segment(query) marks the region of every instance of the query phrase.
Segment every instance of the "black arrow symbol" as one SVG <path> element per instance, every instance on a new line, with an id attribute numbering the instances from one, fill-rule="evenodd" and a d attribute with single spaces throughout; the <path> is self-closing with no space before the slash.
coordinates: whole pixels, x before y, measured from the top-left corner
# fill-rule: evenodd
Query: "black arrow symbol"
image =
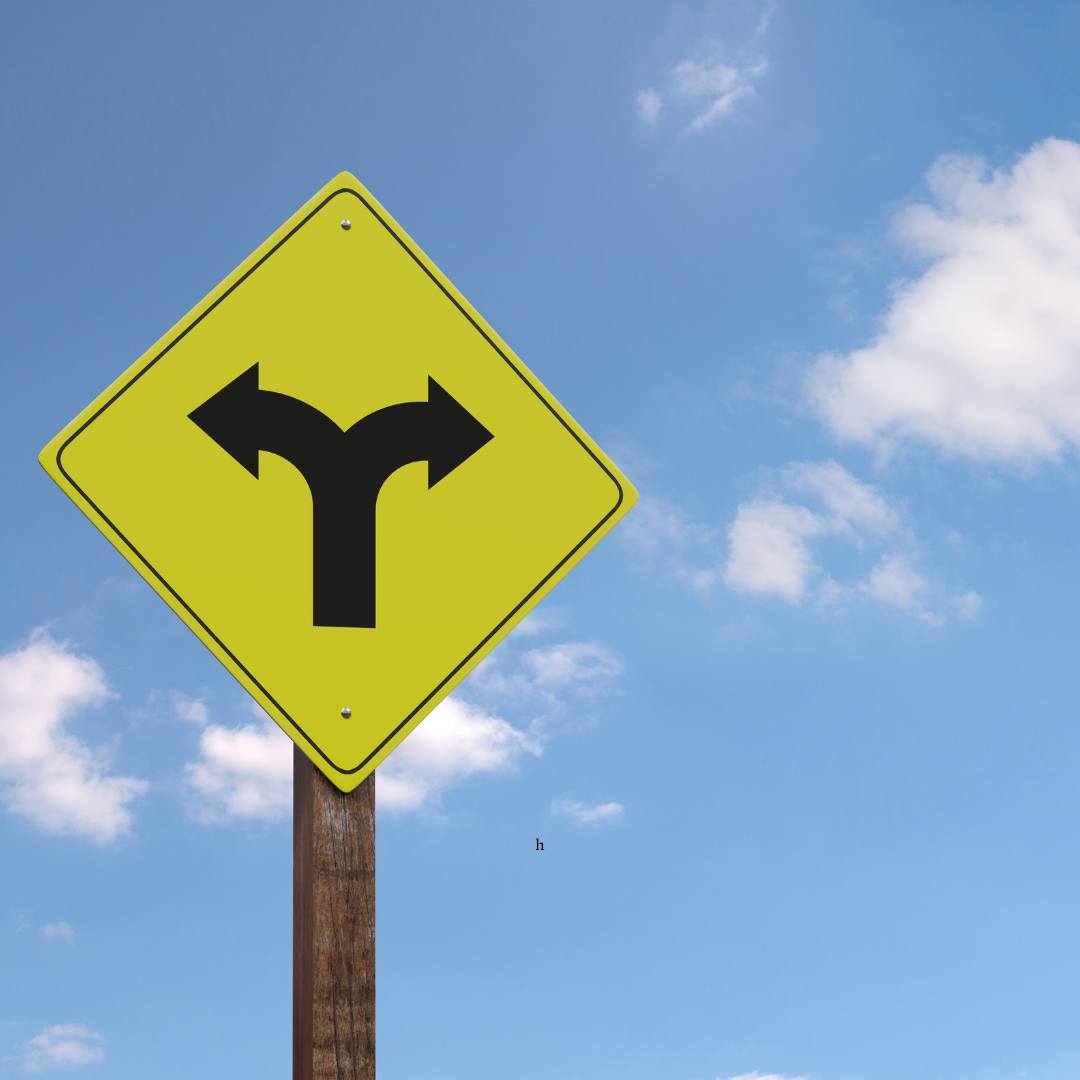
<path id="1" fill-rule="evenodd" d="M 428 461 L 428 488 L 433 487 L 493 438 L 492 434 L 432 378 L 428 378 L 428 401 L 397 404 L 375 411 L 344 430 L 313 406 L 287 395 L 260 389 L 257 362 L 188 415 L 192 421 L 257 479 L 260 450 L 276 454 L 294 465 L 308 483 L 313 503 L 313 625 L 343 627 L 376 627 L 376 503 L 383 484 L 398 469 L 413 462 Z"/>

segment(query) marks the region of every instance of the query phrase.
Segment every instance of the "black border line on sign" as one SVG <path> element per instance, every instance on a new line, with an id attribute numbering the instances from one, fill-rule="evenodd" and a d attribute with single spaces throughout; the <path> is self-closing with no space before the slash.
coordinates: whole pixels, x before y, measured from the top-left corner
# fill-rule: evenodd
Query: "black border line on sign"
<path id="1" fill-rule="evenodd" d="M 589 540 L 620 507 L 625 494 L 617 478 L 556 410 L 540 391 L 502 350 L 399 235 L 359 192 L 349 188 L 340 188 L 330 194 L 119 390 L 73 433 L 64 442 L 57 451 L 56 462 L 60 472 L 87 503 L 175 599 L 217 644 L 331 768 L 345 776 L 362 770 L 413 718 Z M 350 770 L 337 766 L 269 692 L 255 676 L 198 615 L 97 505 L 65 469 L 61 459 L 66 448 L 240 285 L 333 199 L 342 194 L 351 194 L 361 202 L 536 396 L 614 483 L 619 493 L 617 502 L 600 520 L 450 672 L 360 764 Z"/>

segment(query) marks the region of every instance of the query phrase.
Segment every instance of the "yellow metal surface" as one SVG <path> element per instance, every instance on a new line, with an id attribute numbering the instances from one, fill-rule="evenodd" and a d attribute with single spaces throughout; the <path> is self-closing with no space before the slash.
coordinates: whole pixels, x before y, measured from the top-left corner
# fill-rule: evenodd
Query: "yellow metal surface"
<path id="1" fill-rule="evenodd" d="M 269 714 L 340 789 L 350 791 L 450 692 L 630 508 L 638 496 L 615 466 L 354 177 L 346 172 L 335 178 L 46 446 L 39 459 L 50 475 Z M 189 416 L 257 363 L 259 389 L 303 401 L 345 431 L 379 409 L 428 400 L 431 378 L 485 429 L 491 438 L 430 488 L 427 462 L 418 460 L 392 471 L 378 492 L 374 530 L 375 626 L 313 624 L 313 494 L 302 472 L 282 455 L 260 448 L 255 475 Z M 354 529 L 348 484 L 340 493 L 341 529 Z"/>

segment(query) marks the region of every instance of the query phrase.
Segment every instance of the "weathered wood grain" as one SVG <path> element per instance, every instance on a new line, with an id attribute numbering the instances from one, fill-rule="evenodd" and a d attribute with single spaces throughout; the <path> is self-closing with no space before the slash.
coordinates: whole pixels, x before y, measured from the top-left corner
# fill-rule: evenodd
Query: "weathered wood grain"
<path id="1" fill-rule="evenodd" d="M 294 752 L 294 992 L 293 1080 L 375 1080 L 375 780 L 374 773 L 349 795 L 339 792 L 297 748 Z"/>

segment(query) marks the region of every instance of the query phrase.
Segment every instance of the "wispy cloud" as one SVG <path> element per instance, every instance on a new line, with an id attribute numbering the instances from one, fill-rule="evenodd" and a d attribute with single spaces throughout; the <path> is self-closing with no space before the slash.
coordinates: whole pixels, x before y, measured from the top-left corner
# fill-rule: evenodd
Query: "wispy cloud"
<path id="1" fill-rule="evenodd" d="M 39 1073 L 50 1067 L 59 1066 L 76 1066 L 98 1063 L 104 1059 L 104 1049 L 100 1044 L 104 1041 L 101 1035 L 88 1030 L 84 1024 L 58 1024 L 45 1029 L 25 1045 L 25 1053 L 22 1059 L 22 1068 L 28 1073 Z"/>
<path id="2" fill-rule="evenodd" d="M 826 426 L 842 440 L 864 444 L 885 458 L 910 442 L 928 443 L 945 455 L 1030 467 L 1041 461 L 1056 461 L 1080 448 L 1080 224 L 1080 144 L 1049 138 L 1021 156 L 1011 169 L 991 171 L 981 158 L 946 154 L 926 174 L 932 201 L 906 208 L 895 220 L 895 236 L 915 257 L 930 263 L 918 277 L 896 285 L 878 335 L 870 344 L 849 353 L 819 356 L 806 382 L 809 399 Z"/>
<path id="3" fill-rule="evenodd" d="M 622 662 L 609 648 L 596 641 L 572 641 L 531 648 L 515 654 L 505 649 L 489 656 L 475 671 L 466 685 L 468 694 L 485 702 L 515 705 L 534 709 L 563 708 L 571 697 L 595 698 L 606 696 L 612 692 L 615 681 L 623 670 Z"/>
<path id="4" fill-rule="evenodd" d="M 128 805 L 148 788 L 146 780 L 109 774 L 111 747 L 92 748 L 67 729 L 82 709 L 99 707 L 111 696 L 101 667 L 90 657 L 75 655 L 67 643 L 54 641 L 43 627 L 35 630 L 26 646 L 0 656 L 0 801 L 9 812 L 25 817 L 47 831 L 77 835 L 102 844 L 129 833 L 134 819 Z"/>
<path id="5" fill-rule="evenodd" d="M 70 943 L 74 938 L 74 930 L 66 921 L 60 920 L 56 922 L 44 925 L 40 928 L 40 932 L 46 939 L 59 939 L 64 940 Z"/>
<path id="6" fill-rule="evenodd" d="M 730 116 L 739 102 L 756 95 L 756 83 L 764 74 L 768 66 L 764 59 L 737 64 L 727 64 L 714 57 L 702 61 L 687 59 L 676 65 L 671 74 L 672 93 L 677 97 L 694 103 L 697 113 L 686 127 L 687 132 L 694 133 L 715 125 Z"/>
<path id="7" fill-rule="evenodd" d="M 620 542 L 629 550 L 648 560 L 661 562 L 668 573 L 690 586 L 695 592 L 704 595 L 711 591 L 720 576 L 717 567 L 719 555 L 715 544 L 720 534 L 719 530 L 693 523 L 680 508 L 665 500 L 643 495 L 631 516 L 626 519 L 619 531 Z"/>
<path id="8" fill-rule="evenodd" d="M 808 1080 L 806 1076 L 794 1077 L 785 1077 L 778 1074 L 761 1074 L 756 1070 L 754 1072 L 739 1075 L 735 1077 L 731 1077 L 730 1080 Z M 717 1078 L 717 1080 L 723 1080 L 723 1078 Z"/>
<path id="9" fill-rule="evenodd" d="M 593 806 L 567 798 L 554 801 L 551 808 L 552 815 L 565 815 L 577 824 L 584 825 L 612 824 L 621 820 L 626 815 L 624 806 L 616 802 L 610 802 Z"/>
<path id="10" fill-rule="evenodd" d="M 740 104 L 757 96 L 757 85 L 768 69 L 768 62 L 761 52 L 760 42 L 768 27 L 774 5 L 768 4 L 748 41 L 740 47 L 734 49 L 718 39 L 709 38 L 702 41 L 669 70 L 659 86 L 642 89 L 635 96 L 636 111 L 641 123 L 655 129 L 663 113 L 671 112 L 687 134 L 696 134 L 721 123 L 733 115 Z"/>
<path id="11" fill-rule="evenodd" d="M 903 513 L 879 489 L 856 479 L 836 462 L 831 460 L 820 463 L 793 463 L 785 468 L 782 475 L 783 483 L 794 492 L 819 498 L 828 514 L 832 525 L 837 532 L 861 547 L 863 534 L 873 537 L 886 537 L 903 533 Z"/>
<path id="12" fill-rule="evenodd" d="M 530 613 L 512 632 L 513 637 L 535 637 L 562 629 L 565 624 L 565 618 L 560 608 L 545 607 L 541 609 Z"/>

